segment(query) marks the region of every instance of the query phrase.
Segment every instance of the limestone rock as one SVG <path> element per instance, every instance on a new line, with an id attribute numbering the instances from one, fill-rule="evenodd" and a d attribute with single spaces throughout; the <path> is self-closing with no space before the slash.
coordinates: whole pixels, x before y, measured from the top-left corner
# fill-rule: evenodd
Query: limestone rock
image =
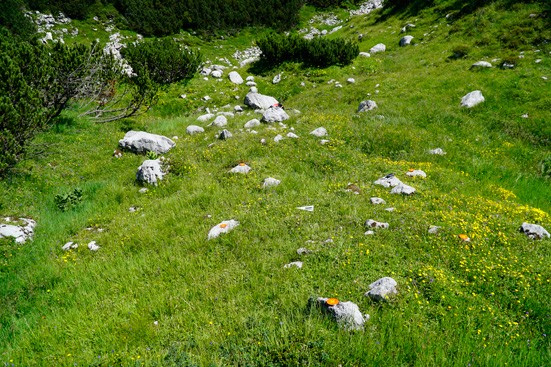
<path id="1" fill-rule="evenodd" d="M 375 185 L 380 185 L 384 187 L 394 187 L 402 183 L 398 178 L 394 176 L 390 176 L 390 177 L 385 176 L 385 177 L 379 179 L 374 182 Z"/>
<path id="2" fill-rule="evenodd" d="M 280 107 L 276 107 L 272 106 L 265 111 L 261 119 L 262 122 L 271 123 L 284 121 L 290 118 L 283 108 Z"/>
<path id="3" fill-rule="evenodd" d="M 365 322 L 369 319 L 369 315 L 363 315 L 360 311 L 358 305 L 350 301 L 344 302 L 338 302 L 337 304 L 331 305 L 326 302 L 330 299 L 328 298 L 318 297 L 315 301 L 312 297 L 309 301 L 310 304 L 314 303 L 317 306 L 321 308 L 323 312 L 329 314 L 332 318 L 336 320 L 337 324 L 348 331 L 359 330 L 363 330 Z"/>
<path id="4" fill-rule="evenodd" d="M 197 133 L 202 133 L 205 131 L 202 127 L 194 125 L 191 125 L 186 128 L 186 133 L 190 135 L 199 134 Z"/>
<path id="5" fill-rule="evenodd" d="M 369 285 L 370 290 L 364 295 L 369 297 L 375 301 L 380 301 L 387 300 L 389 296 L 393 295 L 398 293 L 396 289 L 397 283 L 393 278 L 387 277 L 383 277 L 374 282 Z"/>
<path id="6" fill-rule="evenodd" d="M 222 233 L 227 233 L 235 228 L 239 225 L 239 221 L 231 219 L 233 220 L 231 220 L 223 221 L 215 226 L 211 228 L 211 229 L 208 234 L 208 240 L 219 237 Z"/>
<path id="7" fill-rule="evenodd" d="M 231 83 L 236 84 L 238 85 L 243 83 L 244 81 L 243 79 L 238 72 L 234 71 L 233 71 L 229 73 L 228 77 Z"/>
<path id="8" fill-rule="evenodd" d="M 323 137 L 328 135 L 327 131 L 325 128 L 321 127 L 318 128 L 310 132 L 310 134 L 315 136 L 318 137 Z"/>
<path id="9" fill-rule="evenodd" d="M 262 187 L 264 189 L 271 187 L 275 187 L 279 185 L 282 182 L 279 180 L 271 177 L 267 177 L 269 178 L 264 179 Z"/>
<path id="10" fill-rule="evenodd" d="M 432 225 L 431 225 L 428 230 L 428 233 L 431 234 L 435 234 L 439 232 L 442 228 L 443 227 Z"/>
<path id="11" fill-rule="evenodd" d="M 277 74 L 273 79 L 272 83 L 275 84 L 279 83 L 281 80 L 281 74 Z"/>
<path id="12" fill-rule="evenodd" d="M 375 102 L 371 100 L 367 100 L 361 102 L 357 110 L 357 113 L 370 111 L 378 107 L 376 103 L 377 102 Z"/>
<path id="13" fill-rule="evenodd" d="M 406 173 L 407 176 L 414 177 L 421 177 L 426 178 L 426 173 L 424 171 L 420 170 L 411 170 Z"/>
<path id="14" fill-rule="evenodd" d="M 218 138 L 221 140 L 225 140 L 230 138 L 233 137 L 232 133 L 226 129 L 225 129 L 219 134 Z"/>
<path id="15" fill-rule="evenodd" d="M 380 222 L 374 221 L 376 220 L 369 219 L 363 224 L 367 227 L 376 228 L 386 229 L 389 228 L 389 223 Z"/>
<path id="16" fill-rule="evenodd" d="M 290 132 L 286 134 L 286 137 L 291 138 L 298 138 L 300 137 L 292 132 Z"/>
<path id="17" fill-rule="evenodd" d="M 372 197 L 370 200 L 371 204 L 377 205 L 382 204 L 386 204 L 386 201 L 384 199 L 377 197 Z"/>
<path id="18" fill-rule="evenodd" d="M 488 62 L 484 61 L 478 61 L 472 65 L 470 69 L 483 68 L 491 68 L 492 66 L 492 64 Z"/>
<path id="19" fill-rule="evenodd" d="M 27 239 L 31 238 L 34 234 L 34 227 L 36 226 L 36 222 L 32 219 L 26 218 L 18 218 L 17 222 L 22 222 L 20 225 L 0 223 L 0 238 L 4 238 L 11 237 L 15 239 L 15 242 L 20 244 L 25 243 Z M 7 217 L 2 220 L 8 223 L 15 222 L 14 218 Z"/>
<path id="20" fill-rule="evenodd" d="M 283 266 L 285 267 L 283 268 L 287 268 L 296 267 L 300 269 L 303 267 L 303 263 L 299 261 L 295 261 L 297 262 L 292 262 Z"/>
<path id="21" fill-rule="evenodd" d="M 123 149 L 127 149 L 137 153 L 144 153 L 150 151 L 160 154 L 166 153 L 175 146 L 174 141 L 164 136 L 144 132 L 128 131 L 123 139 L 119 140 L 119 146 Z"/>
<path id="22" fill-rule="evenodd" d="M 464 96 L 461 100 L 461 106 L 464 107 L 470 108 L 475 106 L 481 103 L 485 100 L 481 92 L 482 91 L 477 90 L 472 92 L 471 92 Z"/>
<path id="23" fill-rule="evenodd" d="M 347 81 L 348 83 L 353 84 L 355 83 L 355 79 L 353 78 L 348 78 Z"/>
<path id="24" fill-rule="evenodd" d="M 273 138 L 274 142 L 278 143 L 280 141 L 285 139 L 286 138 L 281 135 L 279 134 L 277 135 Z"/>
<path id="25" fill-rule="evenodd" d="M 402 38 L 399 43 L 400 46 L 403 47 L 411 44 L 411 42 L 414 37 L 409 35 L 402 37 Z"/>
<path id="26" fill-rule="evenodd" d="M 100 249 L 100 245 L 99 247 L 96 243 L 96 241 L 90 241 L 92 242 L 88 243 L 87 247 L 92 251 L 96 251 Z"/>
<path id="27" fill-rule="evenodd" d="M 212 126 L 223 127 L 227 125 L 227 119 L 224 115 L 220 115 L 216 117 L 214 121 L 210 124 L 207 126 Z"/>
<path id="28" fill-rule="evenodd" d="M 382 52 L 386 51 L 386 46 L 384 44 L 380 43 L 372 47 L 369 52 L 372 53 Z"/>
<path id="29" fill-rule="evenodd" d="M 410 186 L 403 183 L 400 183 L 392 189 L 390 193 L 393 194 L 413 195 L 416 191 L 416 189 Z"/>
<path id="30" fill-rule="evenodd" d="M 437 149 L 430 150 L 429 153 L 433 155 L 443 155 L 448 154 L 440 148 L 435 148 Z"/>
<path id="31" fill-rule="evenodd" d="M 212 70 L 211 76 L 214 78 L 221 78 L 223 74 L 224 73 L 220 70 L 214 70 L 213 72 Z"/>
<path id="32" fill-rule="evenodd" d="M 530 238 L 538 240 L 540 240 L 544 238 L 549 238 L 550 234 L 541 226 L 540 225 L 527 223 L 526 222 L 521 225 L 521 226 L 519 230 L 523 233 L 527 234 Z"/>
<path id="33" fill-rule="evenodd" d="M 275 98 L 269 96 L 263 95 L 257 92 L 250 91 L 244 98 L 244 104 L 249 107 L 255 109 L 260 109 L 265 110 L 274 105 L 279 103 Z"/>
<path id="34" fill-rule="evenodd" d="M 260 121 L 257 119 L 253 119 L 249 121 L 244 125 L 244 128 L 251 128 L 256 127 L 261 125 Z"/>
<path id="35" fill-rule="evenodd" d="M 240 164 L 236 166 L 229 171 L 229 173 L 240 173 L 245 174 L 251 171 L 252 168 L 246 164 L 244 163 L 240 163 Z"/>
<path id="36" fill-rule="evenodd" d="M 210 113 L 208 114 L 202 115 L 197 118 L 197 121 L 204 122 L 205 122 L 215 117 L 215 115 Z"/>
<path id="37" fill-rule="evenodd" d="M 155 160 L 148 160 L 144 161 L 137 171 L 136 175 L 136 179 L 141 182 L 146 182 L 153 185 L 157 186 L 158 184 L 157 182 L 163 179 L 163 178 L 166 173 L 163 171 L 160 158 Z"/>
<path id="38" fill-rule="evenodd" d="M 371 55 L 369 53 L 365 52 L 360 52 L 359 55 L 361 57 L 370 57 Z"/>

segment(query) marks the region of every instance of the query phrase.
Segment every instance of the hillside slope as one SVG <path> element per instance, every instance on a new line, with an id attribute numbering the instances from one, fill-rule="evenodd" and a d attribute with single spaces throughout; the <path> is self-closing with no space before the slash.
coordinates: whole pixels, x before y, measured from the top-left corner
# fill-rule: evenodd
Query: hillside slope
<path id="1" fill-rule="evenodd" d="M 211 63 L 227 66 L 221 78 L 198 76 L 187 85 L 173 85 L 162 92 L 159 104 L 147 115 L 110 124 L 94 124 L 79 117 L 76 105 L 53 130 L 41 137 L 43 143 L 55 143 L 47 156 L 24 163 L 0 184 L 0 213 L 4 216 L 34 218 L 37 222 L 34 240 L 20 245 L 9 239 L 0 239 L 0 362 L 16 366 L 203 366 L 377 365 L 392 366 L 543 366 L 551 363 L 550 239 L 536 240 L 518 231 L 523 222 L 538 224 L 551 231 L 550 142 L 551 35 L 539 4 L 516 4 L 512 10 L 492 4 L 460 17 L 433 6 L 418 12 L 379 10 L 358 17 L 336 9 L 336 22 L 318 24 L 332 15 L 305 6 L 300 30 L 314 25 L 318 30 L 342 28 L 325 36 L 358 39 L 362 53 L 383 42 L 387 51 L 357 58 L 350 66 L 317 69 L 290 62 L 267 70 L 250 63 L 240 67 L 234 52 L 248 50 L 267 29 L 246 29 L 232 36 L 203 39 L 187 32 L 173 36 L 182 44 L 200 48 Z M 227 75 L 233 68 L 244 78 L 252 75 L 259 91 L 280 101 L 291 117 L 282 124 L 262 124 L 248 131 L 243 124 L 261 116 L 249 108 L 226 119 L 233 138 L 218 140 L 219 128 L 196 119 L 207 112 L 229 112 L 242 103 L 250 87 L 231 83 Z M 119 159 L 111 155 L 128 130 L 145 131 L 173 138 L 177 146 L 164 156 L 172 168 L 157 187 L 136 182 L 136 170 L 148 157 L 127 152 Z M 307 301 L 312 297 L 331 297 L 357 304 L 361 313 L 371 315 L 361 331 L 348 331 Z M 105 40 L 118 30 L 90 19 L 53 28 L 80 28 L 78 35 L 65 37 L 66 43 Z M 380 303 L 365 296 L 370 284 L 384 276 L 396 279 L 398 293 Z M 417 191 L 411 196 L 396 194 L 373 182 L 390 173 Z M 56 205 L 55 195 L 71 193 L 76 187 L 84 191 L 82 202 L 63 212 Z M 210 229 L 231 218 L 240 222 L 234 230 L 208 241 Z M 472 108 L 460 107 L 462 96 L 479 89 L 486 101 Z M 370 98 L 379 107 L 367 112 L 357 112 L 359 103 Z M 243 162 L 253 169 L 247 175 L 227 172 Z M 390 224 L 388 229 L 365 227 L 369 219 Z M 282 181 L 278 187 L 261 188 L 268 176 Z M 205 133 L 187 135 L 189 124 L 205 127 Z M 491 69 L 470 69 L 476 61 L 489 61 Z M 414 36 L 411 46 L 399 47 L 403 35 Z M 424 170 L 427 178 L 407 176 L 409 170 Z M 316 137 L 310 133 L 323 126 L 328 137 Z M 129 43 L 139 38 L 134 32 L 123 31 Z M 77 249 L 61 250 L 69 240 L 79 245 Z M 88 250 L 90 240 L 101 246 L 97 252 Z M 372 205 L 371 197 L 383 198 L 386 204 Z M 361 194 L 345 190 L 354 182 Z M 283 267 L 300 260 L 303 268 Z M 512 69 L 498 67 L 503 62 L 515 64 Z M 440 147 L 446 155 L 429 154 Z M 442 227 L 435 233 L 428 233 L 431 226 Z M 313 205 L 313 212 L 296 209 Z M 407 23 L 416 25 L 400 33 Z"/>

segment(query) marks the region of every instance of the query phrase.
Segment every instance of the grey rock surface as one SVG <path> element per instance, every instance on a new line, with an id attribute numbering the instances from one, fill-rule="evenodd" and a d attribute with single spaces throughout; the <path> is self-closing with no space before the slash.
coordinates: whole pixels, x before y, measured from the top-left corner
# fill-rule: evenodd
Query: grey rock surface
<path id="1" fill-rule="evenodd" d="M 470 69 L 483 68 L 491 68 L 492 66 L 492 64 L 488 62 L 484 61 L 478 61 L 472 65 Z"/>
<path id="2" fill-rule="evenodd" d="M 403 183 L 400 183 L 392 189 L 390 193 L 393 194 L 413 195 L 416 191 L 416 189 L 410 186 Z"/>
<path id="3" fill-rule="evenodd" d="M 215 117 L 215 115 L 210 113 L 209 114 L 205 114 L 198 117 L 197 120 L 198 121 L 202 122 L 206 122 L 211 119 Z"/>
<path id="4" fill-rule="evenodd" d="M 424 171 L 420 170 L 412 170 L 414 171 L 409 171 L 405 174 L 408 176 L 413 177 L 421 177 L 426 178 L 426 173 Z"/>
<path id="5" fill-rule="evenodd" d="M 257 119 L 251 119 L 253 120 L 249 120 L 244 126 L 244 128 L 251 128 L 256 127 L 261 125 L 260 121 Z"/>
<path id="6" fill-rule="evenodd" d="M 275 187 L 279 185 L 282 182 L 279 180 L 271 177 L 267 177 L 269 178 L 264 179 L 262 187 L 264 189 L 271 187 Z"/>
<path id="7" fill-rule="evenodd" d="M 374 228 L 378 228 L 385 229 L 389 228 L 389 223 L 380 222 L 370 219 L 363 224 L 367 227 Z"/>
<path id="8" fill-rule="evenodd" d="M 369 53 L 365 52 L 360 52 L 359 55 L 361 57 L 370 57 L 371 55 Z"/>
<path id="9" fill-rule="evenodd" d="M 461 100 L 461 106 L 463 107 L 470 108 L 475 106 L 481 103 L 485 100 L 481 92 L 482 91 L 477 90 L 472 92 L 471 92 L 464 96 Z"/>
<path id="10" fill-rule="evenodd" d="M 393 278 L 387 277 L 383 277 L 374 282 L 369 285 L 370 290 L 364 295 L 369 297 L 375 301 L 380 301 L 387 300 L 389 296 L 393 295 L 398 293 L 396 288 L 397 282 Z"/>
<path id="11" fill-rule="evenodd" d="M 328 135 L 327 130 L 325 128 L 321 127 L 318 128 L 310 132 L 310 134 L 319 137 L 323 137 Z"/>
<path id="12" fill-rule="evenodd" d="M 260 109 L 265 110 L 279 102 L 273 97 L 260 94 L 261 93 L 251 91 L 245 96 L 244 100 L 244 104 L 249 107 L 255 109 Z M 254 86 L 250 89 L 255 88 Z"/>
<path id="13" fill-rule="evenodd" d="M 437 149 L 429 150 L 429 152 L 430 154 L 435 155 L 443 155 L 448 154 L 440 148 L 435 148 Z"/>
<path id="14" fill-rule="evenodd" d="M 546 230 L 541 226 L 536 224 L 532 224 L 524 222 L 521 226 L 519 230 L 520 230 L 520 232 L 524 233 L 533 239 L 540 240 L 545 238 L 549 238 L 550 236 L 549 232 Z"/>
<path id="15" fill-rule="evenodd" d="M 382 204 L 386 204 L 386 201 L 383 199 L 379 197 L 371 197 L 370 202 L 375 205 Z"/>
<path id="16" fill-rule="evenodd" d="M 223 127 L 227 125 L 227 119 L 225 115 L 220 115 L 216 117 L 212 123 L 207 126 L 212 126 Z"/>
<path id="17" fill-rule="evenodd" d="M 379 52 L 383 52 L 386 51 L 386 46 L 384 44 L 380 43 L 371 48 L 369 52 L 372 54 L 375 53 Z"/>
<path id="18" fill-rule="evenodd" d="M 208 240 L 210 240 L 218 237 L 222 234 L 230 232 L 232 230 L 238 226 L 239 226 L 239 222 L 236 220 L 231 219 L 231 220 L 222 221 L 222 222 L 211 228 L 208 234 Z"/>
<path id="19" fill-rule="evenodd" d="M 158 181 L 162 180 L 165 174 L 162 167 L 162 163 L 160 159 L 154 160 L 145 160 L 142 164 L 138 169 L 136 175 L 136 179 L 141 182 L 145 182 L 156 186 L 158 185 Z"/>
<path id="20" fill-rule="evenodd" d="M 231 83 L 236 84 L 238 85 L 243 83 L 244 81 L 243 79 L 237 71 L 233 71 L 228 74 L 228 77 Z"/>
<path id="21" fill-rule="evenodd" d="M 407 35 L 407 36 L 402 37 L 399 43 L 400 46 L 403 47 L 411 44 L 411 40 L 412 41 L 414 37 L 412 36 Z"/>
<path id="22" fill-rule="evenodd" d="M 33 219 L 25 218 L 18 218 L 17 222 L 15 219 L 10 217 L 5 217 L 2 221 L 6 223 L 0 223 L 0 238 L 7 238 L 9 237 L 14 238 L 15 242 L 20 244 L 24 243 L 34 235 L 34 230 L 36 223 Z M 23 222 L 19 224 L 19 222 Z"/>
<path id="23" fill-rule="evenodd" d="M 233 137 L 232 133 L 226 129 L 225 129 L 219 134 L 218 138 L 221 140 L 225 140 L 230 138 Z"/>
<path id="24" fill-rule="evenodd" d="M 358 330 L 363 330 L 365 322 L 369 319 L 369 315 L 363 315 L 360 311 L 359 307 L 354 303 L 349 301 L 345 302 L 340 302 L 334 305 L 329 305 L 327 302 L 329 298 L 318 297 L 315 301 L 312 297 L 309 301 L 310 304 L 315 303 L 316 306 L 321 308 L 323 312 L 329 314 L 335 320 L 339 326 L 349 331 Z"/>
<path id="25" fill-rule="evenodd" d="M 202 133 L 205 131 L 202 127 L 194 125 L 189 125 L 186 129 L 186 133 L 190 135 L 192 135 Z"/>
<path id="26" fill-rule="evenodd" d="M 164 136 L 139 131 L 128 131 L 123 139 L 119 140 L 119 145 L 121 148 L 130 150 L 137 153 L 144 153 L 150 151 L 160 154 L 166 153 L 175 146 L 174 141 Z"/>
<path id="27" fill-rule="evenodd" d="M 388 178 L 386 177 L 384 177 L 379 179 L 374 182 L 375 185 L 380 185 L 384 187 L 394 187 L 402 183 L 397 177 L 393 176 Z"/>
<path id="28" fill-rule="evenodd" d="M 296 267 L 300 269 L 303 267 L 303 263 L 300 261 L 295 261 L 297 262 L 292 262 L 288 264 L 284 265 L 284 268 L 289 268 Z"/>
<path id="29" fill-rule="evenodd" d="M 284 121 L 290 118 L 283 108 L 279 107 L 274 107 L 272 106 L 265 111 L 261 119 L 262 122 L 271 123 Z"/>
<path id="30" fill-rule="evenodd" d="M 370 111 L 378 107 L 376 103 L 377 102 L 375 102 L 371 100 L 367 100 L 361 102 L 357 110 L 357 113 Z"/>

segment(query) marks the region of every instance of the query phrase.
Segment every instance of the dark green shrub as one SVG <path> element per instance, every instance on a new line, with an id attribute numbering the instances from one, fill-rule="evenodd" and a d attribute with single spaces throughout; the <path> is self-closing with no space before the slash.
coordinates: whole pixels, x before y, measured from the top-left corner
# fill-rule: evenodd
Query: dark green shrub
<path id="1" fill-rule="evenodd" d="M 296 35 L 285 36 L 284 34 L 278 34 L 274 33 L 256 41 L 257 46 L 261 49 L 264 62 L 273 65 L 288 61 L 302 62 L 307 65 L 313 66 L 326 67 L 332 65 L 345 65 L 350 63 L 358 55 L 359 51 L 358 45 L 351 41 L 340 39 L 331 40 L 323 38 L 316 38 L 311 40 L 307 40 Z"/>
<path id="2" fill-rule="evenodd" d="M 57 209 L 63 212 L 72 209 L 81 204 L 83 197 L 83 193 L 81 189 L 75 187 L 71 192 L 64 194 L 59 194 L 55 195 L 54 200 Z"/>
<path id="3" fill-rule="evenodd" d="M 201 62 L 202 57 L 199 52 L 195 52 L 181 48 L 179 44 L 170 39 L 153 40 L 130 46 L 123 50 L 123 54 L 126 59 L 133 68 L 143 67 L 147 69 L 152 80 L 160 84 L 166 84 L 183 81 L 185 82 L 192 78 L 197 71 Z"/>
<path id="4" fill-rule="evenodd" d="M 2 0 L 0 3 L 0 26 L 8 29 L 12 34 L 24 37 L 28 37 L 36 31 L 34 24 L 25 16 L 22 10 L 23 8 L 22 0 Z"/>
<path id="5" fill-rule="evenodd" d="M 27 5 L 34 10 L 38 10 L 42 12 L 49 11 L 55 14 L 62 12 L 71 18 L 85 20 L 89 14 L 90 7 L 96 3 L 96 0 L 26 0 Z"/>

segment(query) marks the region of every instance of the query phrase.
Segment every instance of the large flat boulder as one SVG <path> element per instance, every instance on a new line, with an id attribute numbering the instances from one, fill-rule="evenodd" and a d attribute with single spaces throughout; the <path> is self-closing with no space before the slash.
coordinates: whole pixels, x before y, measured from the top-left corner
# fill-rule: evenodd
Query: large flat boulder
<path id="1" fill-rule="evenodd" d="M 277 122 L 281 122 L 286 120 L 289 119 L 289 116 L 282 107 L 274 107 L 272 106 L 265 111 L 261 119 L 262 122 L 271 123 Z"/>
<path id="2" fill-rule="evenodd" d="M 245 96 L 244 100 L 244 104 L 249 107 L 255 109 L 259 109 L 266 110 L 275 104 L 278 104 L 278 101 L 274 98 L 270 96 L 263 95 L 257 92 L 251 91 Z"/>
<path id="3" fill-rule="evenodd" d="M 160 154 L 166 153 L 177 144 L 169 138 L 164 136 L 148 133 L 141 131 L 128 131 L 123 139 L 119 140 L 119 145 L 121 148 L 130 150 L 137 153 L 144 153 L 150 151 Z"/>

